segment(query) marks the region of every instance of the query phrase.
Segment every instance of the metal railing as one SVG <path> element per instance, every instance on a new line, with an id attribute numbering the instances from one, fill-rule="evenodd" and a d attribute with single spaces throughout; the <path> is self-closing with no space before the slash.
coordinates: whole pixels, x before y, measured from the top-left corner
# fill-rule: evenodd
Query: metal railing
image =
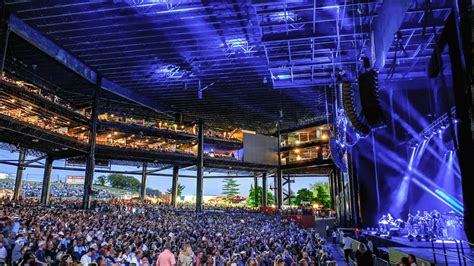
<path id="1" fill-rule="evenodd" d="M 470 257 L 465 254 L 465 251 L 466 247 L 469 251 L 472 248 L 474 248 L 474 244 L 467 241 L 461 240 L 454 240 L 456 247 L 456 252 L 454 252 L 454 251 L 450 253 L 446 246 L 446 244 L 444 240 L 442 240 L 442 248 L 443 252 L 437 252 L 434 244 L 434 240 L 431 241 L 432 245 L 432 248 L 434 264 L 436 265 L 438 263 L 437 259 L 438 260 L 436 255 L 440 255 L 444 257 L 444 264 L 448 266 L 448 259 L 449 257 L 458 259 L 459 265 L 471 265 L 474 263 L 474 259 Z"/>
<path id="2" fill-rule="evenodd" d="M 373 266 L 388 266 L 392 265 L 391 263 L 374 255 L 373 256 Z"/>

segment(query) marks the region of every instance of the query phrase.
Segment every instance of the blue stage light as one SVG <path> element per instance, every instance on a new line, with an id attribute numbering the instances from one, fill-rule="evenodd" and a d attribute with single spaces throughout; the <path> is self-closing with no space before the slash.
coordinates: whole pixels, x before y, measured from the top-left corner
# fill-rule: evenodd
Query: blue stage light
<path id="1" fill-rule="evenodd" d="M 281 75 L 277 75 L 277 79 L 287 79 L 291 78 L 291 76 L 287 74 L 279 74 Z"/>
<path id="2" fill-rule="evenodd" d="M 454 206 L 458 208 L 460 211 L 464 211 L 464 207 L 454 199 L 444 192 L 438 189 L 437 189 L 434 191 L 444 199 Z"/>

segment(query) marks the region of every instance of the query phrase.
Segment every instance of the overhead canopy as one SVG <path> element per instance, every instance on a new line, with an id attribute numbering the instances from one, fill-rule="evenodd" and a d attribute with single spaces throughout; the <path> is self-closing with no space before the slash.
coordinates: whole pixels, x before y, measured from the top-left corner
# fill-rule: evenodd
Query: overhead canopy
<path id="1" fill-rule="evenodd" d="M 41 35 L 23 34 L 17 29 L 9 41 L 6 68 L 39 79 L 79 106 L 89 105 L 94 74 L 100 74 L 106 79 L 102 86 L 110 92 L 103 94 L 103 105 L 109 108 L 136 111 L 146 108 L 169 114 L 179 113 L 202 118 L 215 125 L 235 125 L 253 130 L 268 131 L 274 129 L 276 121 L 282 120 L 283 128 L 325 119 L 331 115 L 333 94 L 334 71 L 345 70 L 349 79 L 354 80 L 361 67 L 360 59 L 370 48 L 371 24 L 381 8 L 380 0 L 355 4 L 351 2 L 330 0 L 318 1 L 165 1 L 147 0 L 59 1 L 6 1 L 6 6 L 12 14 L 12 24 L 29 26 Z M 407 53 L 398 53 L 394 79 L 426 76 L 421 63 L 433 50 L 433 27 L 423 29 L 425 9 L 414 5 L 405 14 L 401 27 L 401 41 Z M 63 59 L 66 53 L 78 61 L 53 59 L 50 50 L 54 45 L 38 46 L 43 36 L 62 51 Z M 439 7 L 433 2 L 433 24 L 442 26 L 451 9 Z M 391 69 L 395 49 L 393 44 L 387 54 L 385 75 Z M 64 66 L 72 63 L 80 67 L 82 72 Z"/>

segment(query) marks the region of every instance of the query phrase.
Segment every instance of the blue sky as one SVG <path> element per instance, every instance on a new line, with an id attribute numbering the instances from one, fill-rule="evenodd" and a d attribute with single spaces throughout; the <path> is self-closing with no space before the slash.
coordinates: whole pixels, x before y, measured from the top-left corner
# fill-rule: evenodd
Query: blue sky
<path id="1" fill-rule="evenodd" d="M 161 191 L 165 191 L 171 187 L 172 177 L 168 177 L 148 176 L 147 186 Z M 214 179 L 204 179 L 204 195 L 220 195 L 222 190 L 223 179 Z M 305 177 L 303 178 L 298 178 L 294 184 L 292 184 L 292 190 L 296 191 L 302 188 L 307 188 L 312 184 L 316 182 L 327 182 L 327 177 Z M 41 181 L 43 177 L 43 169 L 37 168 L 27 168 L 24 172 L 23 178 L 27 181 Z M 85 171 L 77 171 L 53 170 L 52 175 L 52 181 L 60 180 L 64 180 L 66 175 L 72 175 L 83 176 Z M 196 188 L 195 179 L 189 178 L 181 178 L 179 182 L 185 186 L 183 194 L 194 194 Z M 237 180 L 240 185 L 240 194 L 246 196 L 253 182 L 253 178 L 239 178 Z M 18 153 L 12 153 L 8 151 L 0 150 L 0 160 L 18 160 Z M 11 174 L 14 178 L 16 171 L 16 167 L 4 164 L 0 164 L 0 173 L 4 173 Z M 135 170 L 141 170 L 134 166 L 127 166 L 113 165 L 111 169 L 127 171 Z M 179 174 L 188 175 L 196 175 L 195 171 L 182 170 Z M 65 166 L 65 160 L 59 160 L 54 162 L 54 166 Z M 268 178 L 268 185 L 273 187 L 273 178 Z M 172 169 L 159 172 L 166 174 L 172 174 Z M 216 175 L 223 176 L 223 173 L 213 173 L 210 175 Z M 135 178 L 141 180 L 141 175 L 136 175 Z M 101 173 L 96 173 L 95 177 L 102 175 Z M 261 185 L 261 178 L 258 183 Z M 204 175 L 209 175 L 206 171 Z M 27 157 L 27 160 L 32 158 Z"/>

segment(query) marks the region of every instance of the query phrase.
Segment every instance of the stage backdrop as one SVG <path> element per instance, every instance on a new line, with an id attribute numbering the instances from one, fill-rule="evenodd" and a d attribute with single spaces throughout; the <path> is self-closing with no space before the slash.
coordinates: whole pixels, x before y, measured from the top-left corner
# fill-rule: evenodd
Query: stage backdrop
<path id="1" fill-rule="evenodd" d="M 245 162 L 261 164 L 272 165 L 278 165 L 278 157 L 277 153 L 278 147 L 278 139 L 274 137 L 264 136 L 264 135 L 248 133 L 244 133 L 244 152 L 243 161 Z"/>

